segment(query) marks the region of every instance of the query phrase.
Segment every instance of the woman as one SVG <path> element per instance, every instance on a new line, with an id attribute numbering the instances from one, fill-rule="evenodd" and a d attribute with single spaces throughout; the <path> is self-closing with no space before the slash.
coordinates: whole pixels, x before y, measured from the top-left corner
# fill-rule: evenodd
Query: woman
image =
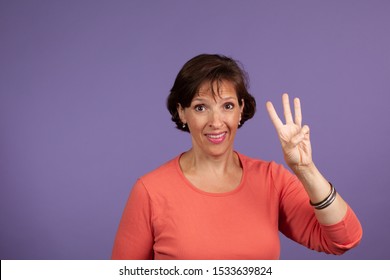
<path id="1" fill-rule="evenodd" d="M 195 57 L 186 63 L 178 74 L 167 101 L 167 106 L 178 129 L 191 133 L 192 148 L 155 170 L 139 178 L 132 190 L 119 226 L 112 254 L 112 259 L 278 259 L 280 252 L 279 232 L 311 249 L 332 254 L 341 254 L 360 243 L 362 228 L 355 214 L 333 187 L 321 174 L 313 163 L 308 126 L 303 126 L 299 99 L 294 99 L 295 118 L 293 119 L 287 93 L 282 96 L 285 124 L 279 118 L 272 104 L 268 102 L 266 107 L 280 139 L 286 163 L 295 174 L 291 174 L 282 165 L 250 158 L 235 151 L 233 147 L 236 131 L 255 114 L 256 102 L 247 90 L 247 81 L 245 73 L 233 59 L 224 56 L 203 54 Z"/>

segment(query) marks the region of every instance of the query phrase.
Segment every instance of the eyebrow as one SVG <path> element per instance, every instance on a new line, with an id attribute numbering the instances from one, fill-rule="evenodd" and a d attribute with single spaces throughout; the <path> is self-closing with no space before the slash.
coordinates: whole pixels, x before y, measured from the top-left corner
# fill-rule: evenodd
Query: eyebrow
<path id="1" fill-rule="evenodd" d="M 204 98 L 199 97 L 195 97 L 192 101 L 193 102 L 197 101 L 200 102 L 204 102 L 209 100 Z M 230 96 L 227 97 L 223 98 L 221 98 L 223 101 L 236 100 L 238 99 Z"/>

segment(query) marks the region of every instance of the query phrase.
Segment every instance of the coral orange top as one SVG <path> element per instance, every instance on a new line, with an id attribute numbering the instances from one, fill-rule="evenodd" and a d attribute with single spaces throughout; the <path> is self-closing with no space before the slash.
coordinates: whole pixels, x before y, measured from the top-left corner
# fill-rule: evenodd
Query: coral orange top
<path id="1" fill-rule="evenodd" d="M 356 216 L 349 207 L 343 220 L 336 224 L 327 226 L 319 224 L 309 203 L 309 199 L 300 181 L 280 164 L 253 159 L 238 153 L 243 169 L 243 174 L 240 185 L 229 193 L 210 193 L 199 190 L 186 179 L 179 166 L 179 156 L 139 179 L 132 190 L 121 220 L 113 248 L 112 259 L 278 259 L 280 254 L 279 231 L 293 240 L 311 249 L 332 254 L 341 254 L 359 243 L 362 236 L 362 228 Z"/>

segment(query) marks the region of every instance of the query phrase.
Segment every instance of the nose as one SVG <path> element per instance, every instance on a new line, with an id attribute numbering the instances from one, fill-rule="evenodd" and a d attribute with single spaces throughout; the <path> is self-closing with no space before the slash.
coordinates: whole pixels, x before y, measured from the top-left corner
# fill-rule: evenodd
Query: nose
<path id="1" fill-rule="evenodd" d="M 214 129 L 217 129 L 222 127 L 223 125 L 223 118 L 221 113 L 217 111 L 214 111 L 210 113 L 210 115 L 209 126 Z"/>

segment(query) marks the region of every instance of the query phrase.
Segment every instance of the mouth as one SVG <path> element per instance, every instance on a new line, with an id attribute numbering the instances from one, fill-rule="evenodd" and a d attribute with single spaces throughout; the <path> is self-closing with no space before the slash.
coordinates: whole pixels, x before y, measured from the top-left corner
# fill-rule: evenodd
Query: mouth
<path id="1" fill-rule="evenodd" d="M 227 132 L 221 132 L 223 133 L 215 134 L 205 134 L 205 135 L 209 141 L 215 144 L 218 144 L 223 142 L 226 137 Z"/>

